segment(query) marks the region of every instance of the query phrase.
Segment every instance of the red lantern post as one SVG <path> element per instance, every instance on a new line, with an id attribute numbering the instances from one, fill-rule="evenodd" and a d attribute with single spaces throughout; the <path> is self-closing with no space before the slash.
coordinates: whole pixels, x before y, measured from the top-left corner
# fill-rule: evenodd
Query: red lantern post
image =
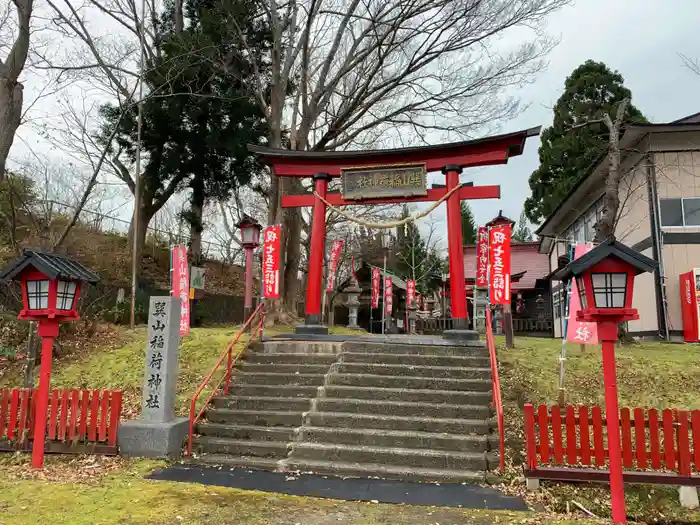
<path id="1" fill-rule="evenodd" d="M 0 271 L 0 280 L 7 281 L 12 280 L 20 282 L 22 294 L 23 306 L 17 319 L 37 321 L 38 325 L 38 334 L 42 339 L 42 345 L 39 386 L 36 392 L 35 415 L 35 427 L 32 454 L 32 467 L 43 468 L 45 444 L 46 424 L 50 384 L 52 353 L 54 339 L 58 336 L 60 323 L 79 319 L 77 308 L 82 282 L 95 283 L 99 281 L 99 277 L 79 263 L 61 255 L 25 250 L 22 255 Z"/>
<path id="2" fill-rule="evenodd" d="M 596 322 L 599 338 L 602 342 L 602 356 L 610 470 L 610 480 L 612 507 L 613 523 L 626 523 L 626 516 L 620 440 L 619 409 L 616 379 L 615 342 L 617 338 L 617 327 L 619 323 L 639 319 L 638 311 L 632 307 L 634 280 L 635 276 L 644 272 L 651 272 L 658 266 L 657 262 L 616 241 L 613 236 L 578 259 L 574 260 L 555 275 L 560 280 L 567 281 L 575 277 L 579 295 L 581 308 L 576 314 L 577 321 Z"/>
<path id="3" fill-rule="evenodd" d="M 260 246 L 260 235 L 262 227 L 255 219 L 245 214 L 242 219 L 237 225 L 241 232 L 241 244 L 245 251 L 245 281 L 244 304 L 244 319 L 247 320 L 250 316 L 253 310 L 252 305 L 253 272 L 253 251 Z"/>

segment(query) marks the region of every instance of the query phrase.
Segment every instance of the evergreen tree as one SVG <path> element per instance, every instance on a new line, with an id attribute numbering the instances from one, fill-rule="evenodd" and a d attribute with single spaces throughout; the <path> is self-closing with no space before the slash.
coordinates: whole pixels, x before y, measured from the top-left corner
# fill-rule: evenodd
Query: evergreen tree
<path id="1" fill-rule="evenodd" d="M 140 183 L 140 212 L 137 244 L 141 253 L 147 226 L 151 219 L 173 194 L 188 187 L 192 189 L 191 210 L 184 215 L 191 225 L 193 245 L 200 236 L 203 226 L 201 222 L 202 208 L 207 200 L 226 198 L 236 185 L 246 184 L 259 167 L 255 159 L 247 150 L 247 143 L 256 142 L 267 133 L 264 123 L 264 117 L 249 90 L 248 83 L 255 69 L 251 60 L 260 60 L 266 49 L 267 30 L 257 24 L 253 4 L 242 0 L 189 0 L 185 5 L 185 14 L 190 24 L 182 31 L 175 31 L 173 2 L 164 12 L 160 25 L 160 55 L 153 58 L 154 64 L 146 74 L 145 84 L 154 88 L 143 103 L 142 156 L 144 160 Z M 114 149 L 125 152 L 133 162 L 137 146 L 137 117 L 135 105 L 126 100 L 124 106 L 129 108 L 120 123 Z M 249 33 L 251 45 L 260 51 L 253 57 L 232 45 L 224 36 L 235 24 Z M 122 113 L 122 107 L 107 104 L 101 109 L 105 122 L 102 136 L 108 136 Z M 120 168 L 126 181 L 132 181 L 127 169 L 123 164 Z M 193 251 L 198 252 L 199 246 L 193 246 Z"/>
<path id="2" fill-rule="evenodd" d="M 521 213 L 518 223 L 512 235 L 512 240 L 518 242 L 533 242 L 533 237 L 524 209 Z"/>
<path id="3" fill-rule="evenodd" d="M 608 131 L 604 123 L 597 121 L 606 113 L 614 114 L 616 106 L 625 98 L 631 98 L 631 91 L 623 85 L 624 79 L 619 72 L 610 70 L 604 63 L 588 60 L 573 71 L 566 81 L 563 93 L 554 107 L 553 125 L 543 131 L 539 151 L 540 167 L 531 174 L 529 181 L 531 195 L 525 202 L 525 213 L 530 222 L 537 223 L 551 214 L 577 182 L 588 174 L 606 151 L 608 144 Z M 647 122 L 641 112 L 630 104 L 625 122 Z"/>
<path id="4" fill-rule="evenodd" d="M 472 211 L 467 201 L 460 201 L 461 220 L 463 239 L 463 244 L 476 244 L 477 240 L 477 229 Z"/>
<path id="5" fill-rule="evenodd" d="M 410 222 L 398 228 L 396 242 L 394 263 L 390 269 L 402 278 L 416 280 L 417 289 L 424 292 L 432 291 L 434 283 L 438 281 L 443 267 L 445 258 L 441 256 L 437 248 L 430 238 L 426 239 L 422 236 L 419 229 L 415 223 Z M 410 213 L 409 207 L 404 205 L 402 211 L 402 218 L 408 217 Z"/>

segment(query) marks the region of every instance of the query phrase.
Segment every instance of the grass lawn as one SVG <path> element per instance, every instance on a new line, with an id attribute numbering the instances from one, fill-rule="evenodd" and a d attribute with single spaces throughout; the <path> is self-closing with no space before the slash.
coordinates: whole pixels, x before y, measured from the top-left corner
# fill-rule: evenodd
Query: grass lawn
<path id="1" fill-rule="evenodd" d="M 427 508 L 302 498 L 197 485 L 147 481 L 142 476 L 160 464 L 148 461 L 130 461 L 117 458 L 50 456 L 45 471 L 35 472 L 28 468 L 28 456 L 0 455 L 0 525 L 31 524 L 71 525 L 132 524 L 164 525 L 173 523 L 219 525 L 401 525 L 476 525 L 496 523 L 559 525 L 600 522 L 586 519 L 572 504 L 577 501 L 600 517 L 609 516 L 609 500 L 606 487 L 594 488 L 560 484 L 546 484 L 540 493 L 525 495 L 520 467 L 522 460 L 522 403 L 553 403 L 557 399 L 560 340 L 517 338 L 515 350 L 498 349 L 506 410 L 509 471 L 501 488 L 507 492 L 524 495 L 536 513 L 516 513 Z M 622 405 L 637 406 L 700 408 L 700 349 L 694 346 L 645 343 L 618 350 L 618 380 Z M 138 412 L 145 351 L 145 328 L 132 331 L 120 329 L 105 348 L 93 348 L 57 359 L 51 381 L 55 387 L 115 388 L 124 391 L 126 413 L 130 418 Z M 181 346 L 177 412 L 186 413 L 191 395 L 236 333 L 236 327 L 194 329 Z M 576 345 L 569 345 L 565 379 L 570 403 L 603 404 L 603 391 L 599 349 L 589 347 L 584 352 Z M 628 513 L 639 520 L 660 523 L 679 522 L 700 523 L 700 514 L 679 509 L 675 488 L 636 487 L 627 489 Z M 19 368 L 0 377 L 0 386 L 16 385 L 20 374 Z M 275 329 L 275 333 L 289 331 L 289 326 Z"/>
<path id="2" fill-rule="evenodd" d="M 620 406 L 635 407 L 700 409 L 700 346 L 694 345 L 646 342 L 616 348 L 617 375 Z M 498 338 L 499 347 L 498 352 L 506 421 L 507 458 L 511 461 L 509 477 L 516 480 L 521 474 L 521 466 L 524 459 L 524 443 L 522 405 L 526 403 L 553 405 L 557 402 L 561 340 L 529 338 L 516 338 L 516 349 L 505 349 L 503 338 Z M 565 383 L 568 404 L 604 405 L 604 395 L 600 347 L 587 346 L 583 351 L 577 344 L 567 344 L 567 359 L 565 363 Z M 672 487 L 629 486 L 625 487 L 628 514 L 642 521 L 665 523 L 674 521 L 700 524 L 700 512 L 683 510 L 678 504 L 677 490 Z M 576 501 L 599 516 L 609 516 L 609 495 L 607 487 L 584 487 L 566 484 L 543 484 L 544 489 L 540 494 L 527 496 L 531 504 L 540 505 L 551 511 L 565 511 L 567 502 Z"/>

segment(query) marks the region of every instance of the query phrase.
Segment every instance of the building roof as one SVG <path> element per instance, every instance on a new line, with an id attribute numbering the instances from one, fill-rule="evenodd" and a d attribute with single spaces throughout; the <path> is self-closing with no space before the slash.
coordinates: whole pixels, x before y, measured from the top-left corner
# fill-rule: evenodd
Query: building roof
<path id="1" fill-rule="evenodd" d="M 538 253 L 539 242 L 530 242 L 528 243 L 513 243 L 511 246 L 511 275 L 514 277 L 521 273 L 522 275 L 518 281 L 513 280 L 512 287 L 515 290 L 524 290 L 535 289 L 537 280 L 545 278 L 549 273 L 549 257 L 545 254 Z M 473 280 L 476 274 L 476 263 L 477 261 L 475 245 L 464 245 L 464 261 L 465 275 L 466 279 Z"/>
<path id="2" fill-rule="evenodd" d="M 570 201 L 579 202 L 586 196 L 595 191 L 602 193 L 603 189 L 603 182 L 608 169 L 608 160 L 606 154 L 602 154 L 598 161 L 590 171 L 579 179 L 556 208 L 545 220 L 535 233 L 541 237 L 551 237 L 556 235 L 560 225 L 560 221 L 566 217 L 571 209 Z M 700 131 L 700 123 L 694 114 L 679 120 L 669 123 L 661 123 L 653 124 L 647 123 L 633 124 L 628 126 L 620 141 L 620 145 L 622 160 L 631 153 L 636 152 L 635 146 L 650 133 L 670 133 L 682 131 Z"/>
<path id="3" fill-rule="evenodd" d="M 5 281 L 12 280 L 24 270 L 28 267 L 33 267 L 43 273 L 51 279 L 61 278 L 65 279 L 82 281 L 94 284 L 100 280 L 99 276 L 80 263 L 63 255 L 30 250 L 23 250 L 23 253 L 0 271 L 0 280 Z"/>
<path id="4" fill-rule="evenodd" d="M 576 259 L 560 270 L 553 277 L 558 280 L 568 280 L 573 276 L 579 275 L 587 269 L 608 257 L 614 257 L 623 261 L 635 268 L 637 274 L 654 271 L 658 266 L 658 262 L 648 257 L 617 241 L 614 236 L 612 236 L 605 241 L 601 243 L 582 256 Z"/>

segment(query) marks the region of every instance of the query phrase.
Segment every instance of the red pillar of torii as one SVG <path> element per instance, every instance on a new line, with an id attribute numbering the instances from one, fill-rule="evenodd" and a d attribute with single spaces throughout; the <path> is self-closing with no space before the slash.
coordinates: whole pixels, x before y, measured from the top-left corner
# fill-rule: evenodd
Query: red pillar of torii
<path id="1" fill-rule="evenodd" d="M 510 157 L 522 154 L 526 139 L 539 134 L 540 127 L 508 134 L 455 143 L 385 150 L 314 152 L 270 148 L 249 144 L 249 150 L 260 157 L 278 177 L 313 177 L 315 192 L 333 206 L 341 206 L 438 201 L 460 184 L 459 177 L 463 169 L 470 167 L 505 164 Z M 446 177 L 445 187 L 427 188 L 426 195 L 356 200 L 345 199 L 341 193 L 327 193 L 328 181 L 340 176 L 343 169 L 392 167 L 409 164 L 423 164 L 426 172 L 441 171 Z M 500 198 L 500 185 L 485 186 L 464 186 L 450 194 L 446 200 L 447 208 L 448 250 L 451 291 L 451 307 L 454 331 L 457 336 L 467 330 L 468 322 L 463 255 L 463 244 L 460 209 L 460 200 Z M 296 328 L 298 333 L 327 333 L 327 328 L 321 325 L 321 304 L 325 233 L 326 203 L 313 193 L 301 195 L 286 195 L 281 198 L 282 207 L 313 207 L 311 242 L 308 270 L 304 325 Z"/>

